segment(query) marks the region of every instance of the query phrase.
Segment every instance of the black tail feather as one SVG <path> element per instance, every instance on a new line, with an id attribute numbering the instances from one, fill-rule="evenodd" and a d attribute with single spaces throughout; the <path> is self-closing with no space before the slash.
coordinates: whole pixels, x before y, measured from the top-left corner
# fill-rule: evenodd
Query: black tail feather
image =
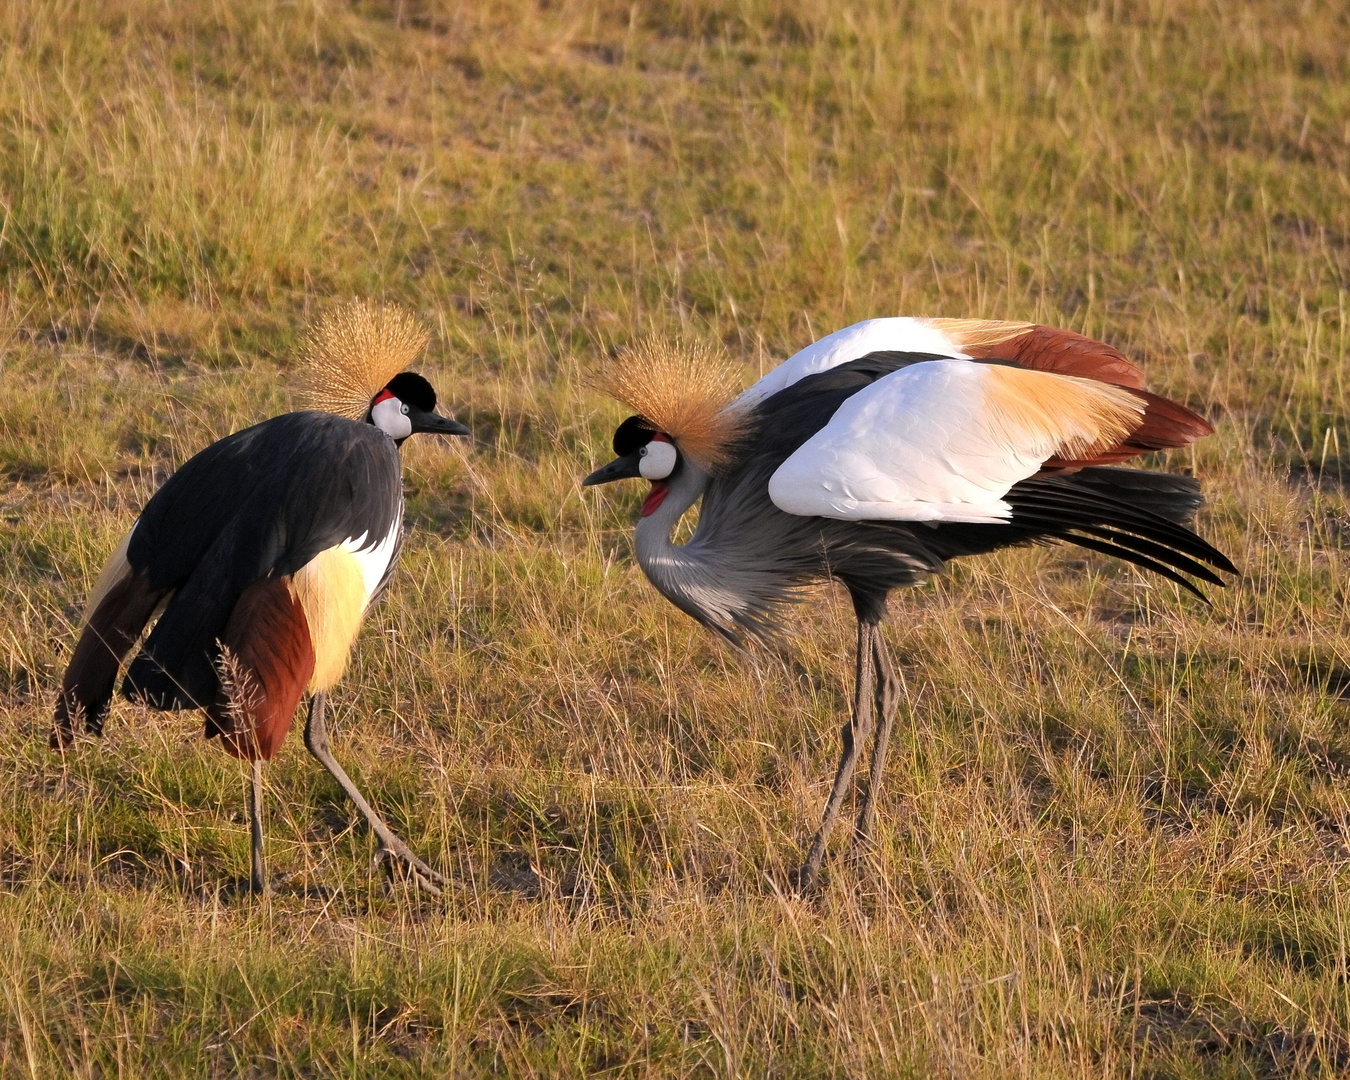
<path id="1" fill-rule="evenodd" d="M 1040 517 L 1063 526 L 1096 525 L 1118 529 L 1151 539 L 1205 562 L 1225 572 L 1236 573 L 1236 569 L 1227 557 L 1189 529 L 1150 510 L 1092 490 L 1075 490 L 1069 486 L 1071 478 L 1041 478 L 1015 487 L 1006 498 L 1014 509 L 1014 519 Z"/>
<path id="2" fill-rule="evenodd" d="M 1093 468 L 1073 474 L 1035 478 L 1016 486 L 1007 498 L 1014 508 L 1014 522 L 1023 517 L 1045 521 L 1048 535 L 1112 555 L 1161 575 L 1205 600 L 1204 594 L 1190 578 L 1222 587 L 1225 583 L 1217 572 L 1238 573 L 1229 558 L 1186 527 L 1203 500 L 1193 478 L 1125 469 Z"/>
<path id="3" fill-rule="evenodd" d="M 1208 604 L 1208 597 L 1195 585 L 1179 573 L 1160 562 L 1112 543 L 1072 534 L 1058 537 L 1076 545 L 1121 559 L 1132 564 L 1151 571 L 1179 585 Z"/>
<path id="4" fill-rule="evenodd" d="M 1181 572 L 1222 588 L 1226 584 L 1213 570 L 1183 554 L 1151 540 L 1104 528 L 1084 526 L 1081 531 L 1156 560 L 1164 562 Z"/>
<path id="5" fill-rule="evenodd" d="M 1145 505 L 1150 512 L 1180 525 L 1189 525 L 1205 501 L 1199 483 L 1194 477 L 1132 468 L 1112 467 L 1089 467 L 1072 474 L 1075 487 L 1091 489 L 1117 501 L 1122 501 L 1135 506 Z"/>
<path id="6" fill-rule="evenodd" d="M 1044 475 L 1016 484 L 1004 498 L 1014 511 L 1007 525 L 948 525 L 938 528 L 938 546 L 944 557 L 960 556 L 1038 540 L 1059 540 L 1116 557 L 1162 576 L 1204 599 L 1196 581 L 1223 587 L 1222 574 L 1237 574 L 1237 569 L 1226 556 L 1186 526 L 1203 500 L 1193 478 L 1128 469 L 1096 467 L 1075 472 Z"/>

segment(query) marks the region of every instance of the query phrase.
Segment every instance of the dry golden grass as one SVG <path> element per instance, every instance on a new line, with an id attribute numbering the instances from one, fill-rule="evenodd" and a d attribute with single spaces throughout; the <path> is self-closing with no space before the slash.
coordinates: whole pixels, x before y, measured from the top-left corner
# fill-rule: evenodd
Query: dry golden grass
<path id="1" fill-rule="evenodd" d="M 1340 4 L 881 2 L 678 0 L 603 2 L 10 0 L 0 23 L 0 753 L 0 1075 L 37 1077 L 570 1075 L 1267 1077 L 1350 1071 L 1347 917 L 1350 805 L 1346 384 L 1350 253 L 1350 18 Z M 1144 365 L 1152 383 L 1215 418 L 1217 435 L 1160 465 L 1196 469 L 1213 498 L 1201 526 L 1245 571 L 1209 609 L 1124 567 L 1062 548 L 1003 553 L 895 601 L 890 633 L 906 682 L 877 851 L 860 867 L 836 861 L 818 903 L 782 892 L 832 774 L 852 636 L 846 604 L 822 595 L 783 655 L 734 656 L 653 593 L 629 558 L 637 491 L 580 492 L 622 412 L 586 386 L 605 355 L 644 336 L 681 334 L 726 348 L 748 379 L 813 338 L 860 317 L 892 313 L 1037 320 L 1104 337 Z M 57 759 L 44 741 L 56 684 L 98 565 L 165 474 L 210 440 L 287 407 L 306 320 L 350 295 L 402 302 L 433 328 L 425 370 L 476 433 L 472 449 L 423 441 L 406 454 L 412 534 L 391 595 L 370 620 L 336 701 L 336 751 L 415 849 L 456 877 L 443 903 L 405 894 L 368 875 L 372 844 L 295 739 L 269 770 L 269 858 L 287 881 L 265 905 L 236 894 L 249 862 L 243 771 L 198 735 L 199 720 L 116 707 L 105 738 Z"/>

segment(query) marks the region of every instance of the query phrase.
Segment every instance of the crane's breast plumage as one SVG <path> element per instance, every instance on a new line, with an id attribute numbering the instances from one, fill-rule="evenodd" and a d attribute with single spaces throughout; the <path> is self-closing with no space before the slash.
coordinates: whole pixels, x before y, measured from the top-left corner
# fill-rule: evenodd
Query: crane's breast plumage
<path id="1" fill-rule="evenodd" d="M 1091 380 L 959 359 L 931 359 L 892 371 L 846 399 L 824 425 L 784 460 L 769 479 L 768 494 L 774 505 L 788 514 L 854 520 L 991 523 L 1009 520 L 1013 510 L 1003 498 L 1015 484 L 1034 475 L 1054 456 L 1074 457 L 1117 442 L 1140 424 L 1145 404 L 1128 390 Z"/>
<path id="2" fill-rule="evenodd" d="M 323 550 L 293 575 L 288 586 L 304 612 L 315 657 L 315 666 L 309 686 L 311 692 L 328 689 L 341 678 L 365 612 L 385 578 L 397 553 L 400 529 L 396 527 L 377 542 L 368 542 L 366 535 L 347 539 L 342 544 Z"/>

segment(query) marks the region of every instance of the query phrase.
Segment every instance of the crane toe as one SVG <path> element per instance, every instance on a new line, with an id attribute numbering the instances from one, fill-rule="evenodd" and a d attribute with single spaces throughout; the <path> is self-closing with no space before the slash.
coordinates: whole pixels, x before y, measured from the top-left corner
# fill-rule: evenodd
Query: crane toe
<path id="1" fill-rule="evenodd" d="M 442 896 L 442 888 L 446 883 L 446 878 L 423 861 L 395 837 L 392 845 L 382 841 L 373 860 L 377 866 L 382 865 L 392 880 L 403 880 L 434 896 Z"/>

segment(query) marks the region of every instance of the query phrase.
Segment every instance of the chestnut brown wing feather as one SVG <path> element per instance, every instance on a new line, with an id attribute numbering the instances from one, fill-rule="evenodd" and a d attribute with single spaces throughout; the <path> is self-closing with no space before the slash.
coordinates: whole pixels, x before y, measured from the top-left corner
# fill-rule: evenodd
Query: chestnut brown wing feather
<path id="1" fill-rule="evenodd" d="M 994 345 L 971 344 L 965 347 L 965 352 L 973 359 L 1004 360 L 1030 369 L 1091 379 L 1141 391 L 1145 384 L 1144 373 L 1113 347 L 1075 332 L 1037 324 L 1019 337 Z"/>
<path id="2" fill-rule="evenodd" d="M 315 664 L 315 655 L 305 614 L 286 577 L 262 579 L 245 589 L 233 608 L 221 644 L 221 693 L 207 710 L 206 736 L 221 736 L 223 748 L 233 756 L 247 760 L 269 760 L 276 754 L 291 726 L 293 716 L 311 678 Z"/>
<path id="3" fill-rule="evenodd" d="M 1120 442 L 1089 457 L 1069 459 L 1053 458 L 1046 462 L 1045 469 L 1072 469 L 1117 463 L 1150 451 L 1182 447 L 1214 432 L 1207 420 L 1181 404 L 1145 390 L 1143 372 L 1115 348 L 1072 331 L 1038 325 L 1016 338 L 995 345 L 968 345 L 965 350 L 975 359 L 1000 360 L 1031 369 L 1095 380 L 1129 389 L 1146 403 L 1141 425 Z"/>

